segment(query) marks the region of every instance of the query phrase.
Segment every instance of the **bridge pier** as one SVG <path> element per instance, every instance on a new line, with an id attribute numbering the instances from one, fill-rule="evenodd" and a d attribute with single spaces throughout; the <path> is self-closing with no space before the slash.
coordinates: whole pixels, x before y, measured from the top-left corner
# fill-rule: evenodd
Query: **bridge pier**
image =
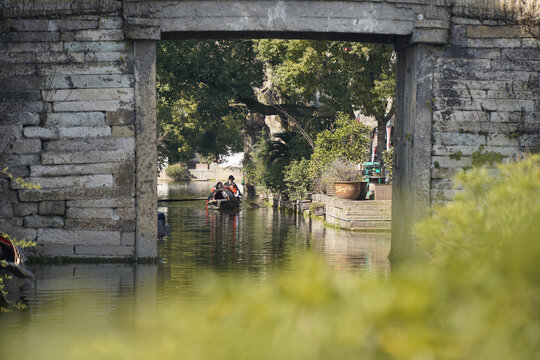
<path id="1" fill-rule="evenodd" d="M 434 96 L 433 90 L 434 58 L 433 44 L 413 44 L 398 50 L 396 101 L 397 117 L 394 133 L 395 162 L 394 167 L 392 203 L 392 241 L 391 256 L 396 257 L 411 257 L 417 252 L 414 237 L 411 231 L 413 224 L 426 217 L 429 213 L 430 205 L 431 161 L 432 107 Z"/>
<path id="2" fill-rule="evenodd" d="M 135 110 L 136 161 L 136 237 L 135 242 L 137 259 L 152 259 L 157 258 L 157 171 L 156 165 L 158 160 L 157 151 L 157 127 L 156 104 L 156 41 L 150 40 L 134 40 Z"/>

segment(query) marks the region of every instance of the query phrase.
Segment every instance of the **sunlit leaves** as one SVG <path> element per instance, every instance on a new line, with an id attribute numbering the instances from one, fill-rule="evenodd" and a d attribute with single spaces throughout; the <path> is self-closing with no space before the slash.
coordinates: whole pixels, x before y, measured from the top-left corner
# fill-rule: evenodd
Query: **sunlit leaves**
<path id="1" fill-rule="evenodd" d="M 241 151 L 243 142 L 242 126 L 246 113 L 246 108 L 231 107 L 230 103 L 241 97 L 254 97 L 253 89 L 262 79 L 262 66 L 255 58 L 251 40 L 187 40 L 185 41 L 161 41 L 158 48 L 158 85 L 160 136 L 163 140 L 160 153 L 172 162 L 189 162 L 195 153 L 212 157 L 216 159 L 230 151 Z"/>
<path id="2" fill-rule="evenodd" d="M 395 57 L 390 46 L 375 44 L 364 44 L 352 42 L 301 40 L 259 40 L 256 44 L 256 49 L 259 57 L 270 65 L 272 69 L 272 81 L 278 86 L 280 90 L 294 101 L 305 103 L 318 103 L 321 107 L 321 113 L 335 113 L 339 111 L 351 112 L 355 109 L 361 110 L 367 115 L 384 115 L 388 101 L 393 98 L 395 86 Z"/>
<path id="3" fill-rule="evenodd" d="M 436 262 L 446 264 L 478 258 L 490 261 L 497 259 L 510 257 L 514 252 L 515 247 L 521 247 L 530 244 L 530 239 L 540 232 L 540 224 L 537 220 L 540 216 L 540 157 L 532 156 L 521 163 L 499 165 L 497 171 L 482 168 L 461 173 L 456 179 L 456 188 L 462 189 L 456 196 L 455 200 L 444 207 L 436 208 L 431 220 L 419 224 L 418 231 L 422 242 Z"/>

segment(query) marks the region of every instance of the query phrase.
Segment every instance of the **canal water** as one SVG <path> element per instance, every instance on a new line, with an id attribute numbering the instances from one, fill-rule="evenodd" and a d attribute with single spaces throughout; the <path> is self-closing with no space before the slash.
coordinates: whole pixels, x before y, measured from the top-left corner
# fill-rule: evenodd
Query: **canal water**
<path id="1" fill-rule="evenodd" d="M 252 207 L 244 202 L 240 211 L 224 212 L 206 209 L 204 201 L 161 202 L 159 210 L 166 213 L 168 222 L 173 227 L 172 235 L 159 242 L 160 264 L 125 264 L 121 263 L 37 265 L 33 267 L 35 278 L 29 289 L 21 295 L 27 307 L 25 311 L 0 314 L 0 359 L 23 358 L 38 349 L 57 349 L 85 336 L 88 329 L 103 329 L 101 335 L 126 331 L 125 319 L 168 302 L 200 297 L 204 283 L 210 276 L 213 281 L 227 281 L 236 275 L 243 276 L 262 282 L 272 274 L 291 271 L 302 254 L 314 254 L 337 272 L 354 272 L 359 276 L 390 275 L 390 264 L 387 258 L 390 248 L 390 233 L 359 233 L 325 227 L 322 221 L 301 217 L 269 207 Z M 159 198 L 182 199 L 202 197 L 208 195 L 211 184 L 204 182 L 158 184 Z M 262 205 L 259 199 L 250 199 Z"/>

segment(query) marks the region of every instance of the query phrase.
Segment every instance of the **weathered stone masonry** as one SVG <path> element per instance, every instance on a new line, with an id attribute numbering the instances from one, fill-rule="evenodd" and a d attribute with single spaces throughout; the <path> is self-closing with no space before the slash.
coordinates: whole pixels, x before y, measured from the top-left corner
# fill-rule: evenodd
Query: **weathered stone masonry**
<path id="1" fill-rule="evenodd" d="M 450 19 L 448 26 L 449 39 L 446 44 L 431 46 L 418 45 L 416 49 L 409 47 L 399 52 L 421 52 L 420 66 L 411 73 L 410 68 L 419 65 L 412 62 L 415 56 L 402 56 L 398 62 L 398 121 L 396 127 L 396 151 L 393 199 L 392 252 L 403 254 L 414 252 L 414 241 L 396 241 L 418 218 L 418 208 L 410 207 L 410 203 L 435 205 L 450 201 L 458 190 L 453 189 L 451 179 L 459 171 L 477 164 L 495 165 L 498 160 L 506 161 L 521 158 L 525 152 L 538 152 L 540 144 L 540 45 L 538 25 L 520 26 L 510 22 L 471 19 L 454 15 Z M 410 94 L 417 94 L 417 106 L 408 106 Z M 429 181 L 423 188 L 414 185 L 418 180 L 428 177 Z M 429 166 L 416 166 L 425 163 L 425 156 L 429 156 Z M 418 78 L 410 79 L 415 73 Z M 428 142 L 430 151 L 425 147 Z"/>
<path id="2" fill-rule="evenodd" d="M 344 34 L 353 39 L 395 43 L 398 54 L 398 68 L 395 178 L 393 200 L 393 252 L 407 254 L 415 250 L 409 234 L 410 224 L 425 216 L 431 205 L 450 200 L 453 195 L 450 179 L 458 170 L 489 159 L 515 159 L 528 150 L 538 150 L 540 142 L 540 95 L 539 91 L 540 49 L 538 25 L 521 26 L 509 22 L 485 21 L 464 17 L 467 11 L 451 8 L 446 0 L 300 1 L 178 1 L 97 0 L 81 2 L 76 9 L 59 1 L 27 8 L 12 6 L 21 2 L 7 1 L 0 15 L 0 164 L 15 175 L 42 185 L 42 190 L 25 190 L 5 176 L 0 178 L 0 228 L 17 237 L 37 241 L 36 255 L 78 257 L 156 257 L 156 180 L 153 168 L 156 162 L 155 129 L 155 44 L 159 39 L 222 34 L 249 36 L 284 34 L 288 37 L 338 38 Z"/>
<path id="3" fill-rule="evenodd" d="M 1 202 L 0 227 L 17 237 L 38 241 L 34 255 L 77 257 L 125 257 L 134 255 L 136 219 L 135 194 L 135 142 L 133 41 L 125 41 L 122 14 L 117 12 L 100 15 L 66 16 L 49 19 L 17 19 L 3 20 L 0 50 L 0 130 L 2 146 L 2 166 L 9 166 L 10 173 L 42 186 L 42 190 L 22 190 L 14 180 L 1 179 Z"/>
<path id="4" fill-rule="evenodd" d="M 448 46 L 434 49 L 435 61 L 433 84 L 434 100 L 429 106 L 433 107 L 431 203 L 443 202 L 451 199 L 455 191 L 450 188 L 450 178 L 460 169 L 470 167 L 476 163 L 486 162 L 490 159 L 516 159 L 526 151 L 539 151 L 540 139 L 540 39 L 540 30 L 538 26 L 520 26 L 493 21 L 481 22 L 477 20 L 453 17 L 450 29 L 450 38 Z"/>

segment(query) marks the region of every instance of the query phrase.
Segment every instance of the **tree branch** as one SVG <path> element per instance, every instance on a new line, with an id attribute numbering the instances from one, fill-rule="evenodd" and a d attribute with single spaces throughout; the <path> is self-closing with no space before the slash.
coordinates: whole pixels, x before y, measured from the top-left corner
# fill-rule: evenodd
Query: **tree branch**
<path id="1" fill-rule="evenodd" d="M 266 116 L 275 115 L 284 115 L 284 111 L 285 112 L 290 115 L 300 117 L 318 117 L 315 115 L 317 108 L 293 104 L 266 105 L 253 99 L 245 98 L 241 98 L 237 101 L 239 101 L 246 105 L 251 111 L 259 113 Z"/>

